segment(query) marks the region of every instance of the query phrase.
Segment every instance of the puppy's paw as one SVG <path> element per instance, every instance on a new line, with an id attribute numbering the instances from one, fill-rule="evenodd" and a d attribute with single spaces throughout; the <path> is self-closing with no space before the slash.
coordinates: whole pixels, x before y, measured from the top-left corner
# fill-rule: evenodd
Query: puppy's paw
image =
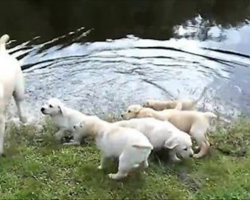
<path id="1" fill-rule="evenodd" d="M 111 179 L 116 180 L 120 180 L 128 176 L 126 175 L 128 174 L 119 174 L 121 173 L 114 174 L 110 173 L 109 175 L 108 173 L 108 177 Z"/>
<path id="2" fill-rule="evenodd" d="M 6 122 L 8 123 L 15 124 L 13 125 L 19 128 L 20 128 L 21 124 L 22 124 L 20 120 L 18 119 L 20 118 L 12 118 Z"/>
<path id="3" fill-rule="evenodd" d="M 114 180 L 118 180 L 120 178 L 116 175 L 118 174 L 113 174 L 112 173 L 108 174 L 108 176 L 109 178 Z"/>
<path id="4" fill-rule="evenodd" d="M 145 169 L 149 167 L 149 165 L 148 161 L 144 161 L 143 166 L 144 170 Z"/>
<path id="5" fill-rule="evenodd" d="M 181 162 L 181 159 L 180 159 L 176 156 L 172 157 L 170 159 L 171 162 L 176 163 Z"/>
<path id="6" fill-rule="evenodd" d="M 79 146 L 81 144 L 78 142 L 73 141 L 71 142 L 63 143 L 64 146 Z"/>
<path id="7" fill-rule="evenodd" d="M 63 146 L 73 146 L 74 144 L 70 142 L 67 142 L 63 143 Z"/>
<path id="8" fill-rule="evenodd" d="M 201 158 L 203 156 L 201 155 L 198 153 L 199 154 L 194 154 L 193 157 L 197 159 Z"/>
<path id="9" fill-rule="evenodd" d="M 20 120 L 23 124 L 27 124 L 28 122 L 28 121 L 27 117 L 23 116 L 21 118 L 20 116 Z"/>
<path id="10" fill-rule="evenodd" d="M 103 167 L 101 165 L 96 168 L 99 170 L 103 170 Z"/>

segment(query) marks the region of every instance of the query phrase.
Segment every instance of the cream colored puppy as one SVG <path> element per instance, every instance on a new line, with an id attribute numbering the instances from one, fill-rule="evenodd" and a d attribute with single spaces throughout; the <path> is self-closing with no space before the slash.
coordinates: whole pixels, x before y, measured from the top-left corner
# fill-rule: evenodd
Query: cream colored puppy
<path id="1" fill-rule="evenodd" d="M 210 119 L 218 117 L 214 113 L 208 112 L 202 113 L 204 112 L 192 111 L 181 111 L 177 109 L 169 109 L 162 111 L 156 111 L 150 108 L 145 108 L 139 105 L 133 105 L 128 107 L 127 111 L 121 116 L 126 119 L 152 117 L 163 121 L 167 120 L 175 126 L 180 130 L 190 134 L 196 141 L 200 148 L 199 154 L 194 154 L 194 158 L 200 158 L 207 154 L 210 146 L 208 139 L 206 136 L 206 134 L 210 126 Z"/>
<path id="2" fill-rule="evenodd" d="M 204 89 L 199 97 L 195 100 L 172 100 L 174 101 L 170 100 L 166 101 L 160 100 L 153 100 L 151 99 L 146 101 L 143 105 L 143 107 L 146 107 L 151 108 L 157 111 L 161 111 L 167 109 L 172 109 L 176 108 L 178 103 L 181 103 L 181 110 L 194 110 L 197 104 L 203 96 L 207 89 L 208 88 L 204 88 Z"/>
<path id="3" fill-rule="evenodd" d="M 7 105 L 8 105 L 13 95 L 18 111 L 18 116 L 22 123 L 26 123 L 28 121 L 27 120 L 23 111 L 22 107 L 22 103 L 24 99 L 25 92 L 24 79 L 22 71 L 19 63 L 16 58 L 15 58 L 8 53 L 6 49 L 6 43 L 9 39 L 9 36 L 6 34 L 0 38 L 0 154 L 1 156 L 4 152 L 4 143 L 5 131 L 6 115 L 5 117 L 6 111 Z"/>
<path id="4" fill-rule="evenodd" d="M 192 143 L 191 137 L 187 133 L 183 132 L 178 129 L 168 121 L 162 121 L 152 118 L 137 118 L 139 119 L 122 120 L 124 121 L 115 122 L 114 124 L 124 127 L 133 128 L 141 132 L 148 138 L 150 142 L 153 146 L 155 150 L 160 150 L 158 149 L 166 148 L 170 150 L 170 157 L 172 161 L 180 161 L 180 157 L 182 159 L 186 159 L 192 156 L 193 156 Z"/>
<path id="5" fill-rule="evenodd" d="M 140 132 L 134 129 L 126 128 L 115 125 L 102 120 L 95 116 L 89 116 L 80 123 L 74 126 L 75 131 L 78 135 L 85 136 L 89 136 L 95 138 L 97 146 L 102 151 L 101 163 L 98 169 L 102 169 L 106 166 L 106 162 L 108 158 L 119 158 L 119 162 L 118 171 L 116 174 L 109 174 L 110 179 L 121 179 L 127 176 L 129 172 L 142 166 L 146 168 L 148 167 L 148 163 L 147 159 L 150 154 L 153 147 L 147 138 Z"/>
<path id="6" fill-rule="evenodd" d="M 59 130 L 55 135 L 56 140 L 59 141 L 64 137 L 67 131 L 73 133 L 73 141 L 71 141 L 71 144 L 79 145 L 82 139 L 78 134 L 74 135 L 74 133 L 73 126 L 77 123 L 78 123 L 85 119 L 86 115 L 78 111 L 71 108 L 65 106 L 59 99 L 55 98 L 50 98 L 46 104 L 42 106 L 41 111 L 44 115 L 49 115 L 54 123 L 59 129 Z"/>

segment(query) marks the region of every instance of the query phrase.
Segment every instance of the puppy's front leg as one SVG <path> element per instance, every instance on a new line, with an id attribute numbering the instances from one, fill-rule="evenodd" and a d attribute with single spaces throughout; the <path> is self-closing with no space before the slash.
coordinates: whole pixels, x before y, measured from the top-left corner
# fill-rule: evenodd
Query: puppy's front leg
<path id="1" fill-rule="evenodd" d="M 173 162 L 180 162 L 181 161 L 177 156 L 175 151 L 171 151 L 170 154 L 170 160 Z"/>
<path id="2" fill-rule="evenodd" d="M 19 118 L 21 121 L 21 122 L 25 124 L 27 121 L 27 119 L 24 113 L 23 105 L 22 105 L 23 103 L 25 91 L 24 86 L 24 82 L 23 77 L 24 76 L 20 75 L 19 76 L 17 79 L 17 85 L 13 94 L 14 99 L 18 110 L 18 114 Z"/>
<path id="3" fill-rule="evenodd" d="M 59 131 L 55 133 L 55 140 L 58 142 L 60 142 L 64 136 L 64 130 L 60 129 Z"/>
<path id="4" fill-rule="evenodd" d="M 79 146 L 80 144 L 81 143 L 73 140 L 69 140 L 71 141 L 67 143 L 63 143 L 64 146 Z"/>
<path id="5" fill-rule="evenodd" d="M 121 171 L 119 171 L 115 174 L 110 173 L 108 176 L 110 176 L 108 177 L 115 180 L 119 180 L 124 178 L 127 177 L 128 174 Z"/>

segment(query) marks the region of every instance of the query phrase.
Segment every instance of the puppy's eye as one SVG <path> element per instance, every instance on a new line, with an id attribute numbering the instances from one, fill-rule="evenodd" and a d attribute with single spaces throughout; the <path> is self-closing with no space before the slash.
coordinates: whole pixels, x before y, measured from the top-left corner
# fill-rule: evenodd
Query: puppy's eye
<path id="1" fill-rule="evenodd" d="M 185 151 L 186 151 L 189 149 L 187 148 L 182 149 Z"/>
<path id="2" fill-rule="evenodd" d="M 131 113 L 130 109 L 129 111 L 128 109 L 128 113 Z"/>
<path id="3" fill-rule="evenodd" d="M 48 106 L 51 108 L 53 108 L 53 106 L 51 105 Z"/>

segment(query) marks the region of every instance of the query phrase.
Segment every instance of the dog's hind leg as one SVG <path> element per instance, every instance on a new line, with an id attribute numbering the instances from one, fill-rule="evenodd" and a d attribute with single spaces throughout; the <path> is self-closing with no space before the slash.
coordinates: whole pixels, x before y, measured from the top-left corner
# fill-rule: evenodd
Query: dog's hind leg
<path id="1" fill-rule="evenodd" d="M 4 146 L 5 130 L 5 125 L 6 127 L 5 122 L 5 118 L 4 113 L 1 113 L 0 116 L 0 155 L 3 155 L 4 153 Z"/>
<path id="2" fill-rule="evenodd" d="M 27 121 L 27 119 L 24 113 L 23 107 L 22 103 L 23 105 L 24 95 L 25 97 L 25 92 L 24 79 L 22 74 L 20 74 L 17 79 L 18 79 L 16 83 L 15 90 L 13 94 L 14 99 L 18 110 L 18 114 L 19 118 L 20 119 L 22 123 L 26 123 Z"/>

